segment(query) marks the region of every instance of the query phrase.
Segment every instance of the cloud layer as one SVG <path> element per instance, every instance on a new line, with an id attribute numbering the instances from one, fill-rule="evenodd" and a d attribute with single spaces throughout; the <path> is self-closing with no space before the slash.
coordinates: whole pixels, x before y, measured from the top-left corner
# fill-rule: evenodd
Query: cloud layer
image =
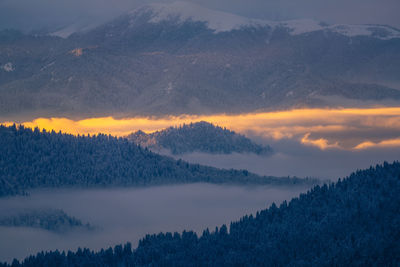
<path id="1" fill-rule="evenodd" d="M 239 219 L 243 216 L 268 207 L 273 202 L 278 204 L 285 200 L 289 200 L 308 189 L 303 187 L 286 188 L 282 187 L 249 187 L 223 186 L 203 184 L 168 186 L 137 189 L 69 190 L 34 191 L 29 197 L 0 198 L 0 211 L 3 215 L 13 211 L 32 209 L 62 209 L 68 214 L 98 227 L 95 231 L 83 232 L 73 232 L 66 234 L 56 234 L 38 229 L 24 228 L 0 227 L 0 262 L 7 261 L 11 262 L 14 257 L 22 259 L 31 254 L 35 254 L 43 250 L 75 250 L 79 247 L 86 247 L 97 250 L 130 241 L 135 248 L 138 241 L 147 234 L 156 234 L 160 232 L 173 231 L 193 230 L 201 234 L 204 229 L 209 227 L 211 231 L 220 226 Z"/>
<path id="2" fill-rule="evenodd" d="M 333 149 L 358 150 L 370 149 L 376 147 L 400 147 L 400 107 L 391 108 L 345 109 L 300 109 L 274 112 L 233 115 L 220 114 L 207 116 L 171 116 L 160 118 L 139 117 L 122 119 L 115 119 L 111 117 L 97 118 L 92 118 L 76 121 L 65 118 L 39 118 L 33 121 L 22 123 L 27 127 L 59 131 L 74 134 L 93 134 L 102 133 L 120 136 L 125 136 L 135 131 L 140 130 L 151 132 L 191 122 L 205 121 L 248 135 L 255 136 L 265 140 L 292 140 L 307 146 L 317 147 L 322 150 Z M 13 122 L 6 122 L 7 126 Z"/>

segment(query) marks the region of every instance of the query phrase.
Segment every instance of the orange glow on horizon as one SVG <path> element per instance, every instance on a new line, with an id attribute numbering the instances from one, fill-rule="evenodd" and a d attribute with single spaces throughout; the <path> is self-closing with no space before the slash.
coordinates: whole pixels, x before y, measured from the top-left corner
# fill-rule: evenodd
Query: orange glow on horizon
<path id="1" fill-rule="evenodd" d="M 358 150 L 367 149 L 373 147 L 400 147 L 400 138 L 397 139 L 393 139 L 385 140 L 375 143 L 375 142 L 368 141 L 361 143 L 355 147 L 353 148 Z"/>
<path id="2" fill-rule="evenodd" d="M 150 117 L 137 117 L 121 119 L 116 119 L 112 117 L 90 118 L 75 121 L 65 118 L 39 118 L 32 121 L 21 123 L 26 127 L 58 131 L 73 134 L 94 134 L 101 133 L 119 136 L 125 136 L 135 131 L 140 130 L 148 133 L 167 128 L 171 126 L 177 126 L 193 122 L 206 121 L 222 127 L 244 134 L 250 134 L 273 140 L 288 139 L 294 139 L 303 144 L 317 147 L 321 149 L 351 149 L 355 150 L 368 149 L 374 147 L 400 147 L 400 107 L 386 107 L 382 108 L 313 109 L 297 109 L 282 111 L 251 113 L 236 115 L 221 114 L 209 115 L 192 115 L 168 116 L 156 118 Z M 9 125 L 14 122 L 5 122 L 2 124 Z"/>

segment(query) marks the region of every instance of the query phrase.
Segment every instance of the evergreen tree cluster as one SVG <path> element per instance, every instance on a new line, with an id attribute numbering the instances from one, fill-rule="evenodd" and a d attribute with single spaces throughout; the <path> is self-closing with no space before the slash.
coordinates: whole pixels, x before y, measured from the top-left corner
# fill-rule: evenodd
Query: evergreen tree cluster
<path id="1" fill-rule="evenodd" d="M 64 233 L 76 229 L 92 230 L 95 228 L 89 224 L 84 224 L 78 219 L 74 217 L 69 216 L 62 210 L 57 210 L 50 209 L 48 210 L 31 210 L 22 212 L 14 215 L 6 216 L 0 216 L 0 226 L 13 227 L 28 227 L 39 228 L 59 233 Z"/>
<path id="2" fill-rule="evenodd" d="M 242 135 L 229 130 L 228 129 L 219 127 L 204 121 L 195 123 L 185 124 L 178 127 L 171 127 L 164 130 L 149 134 L 139 131 L 128 136 L 129 139 L 136 143 L 153 148 L 162 148 L 169 149 L 173 154 L 177 155 L 194 152 L 200 152 L 216 154 L 230 154 L 234 152 L 239 153 L 253 153 L 259 155 L 269 155 L 273 152 L 270 146 L 263 146 L 255 143 L 251 140 Z"/>
<path id="3" fill-rule="evenodd" d="M 250 215 L 230 224 L 230 229 L 225 225 L 210 232 L 207 228 L 200 237 L 195 232 L 172 233 L 149 235 L 140 241 L 137 249 L 133 250 L 130 244 L 96 252 L 81 248 L 76 252 L 47 252 L 28 257 L 22 262 L 14 261 L 11 266 L 400 266 L 400 163 L 395 161 L 392 165 L 387 163 L 365 170 L 356 172 L 334 184 L 319 186 L 315 186 L 312 190 L 293 199 L 289 203 L 284 202 L 278 207 L 274 204 L 254 216 Z"/>
<path id="4" fill-rule="evenodd" d="M 169 157 L 159 155 L 133 144 L 125 138 L 118 138 L 101 134 L 93 136 L 75 136 L 61 133 L 41 131 L 37 129 L 33 130 L 29 128 L 12 126 L 8 127 L 0 125 L 0 196 L 20 194 L 32 188 L 69 187 L 77 186 L 84 187 L 127 186 L 140 186 L 179 183 L 207 182 L 212 183 L 261 184 L 312 184 L 317 182 L 311 179 L 263 177 L 250 173 L 245 170 L 225 170 L 188 163 L 181 160 L 177 161 Z"/>

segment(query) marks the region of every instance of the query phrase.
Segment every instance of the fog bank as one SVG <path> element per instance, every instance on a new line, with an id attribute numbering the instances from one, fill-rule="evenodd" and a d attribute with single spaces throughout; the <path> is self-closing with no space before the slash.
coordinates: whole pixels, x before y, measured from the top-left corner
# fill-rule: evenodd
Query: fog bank
<path id="1" fill-rule="evenodd" d="M 252 136 L 251 138 L 262 144 L 269 144 L 274 150 L 274 154 L 266 157 L 253 154 L 240 154 L 236 153 L 225 155 L 215 155 L 203 153 L 191 153 L 173 157 L 180 158 L 190 162 L 222 168 L 246 169 L 257 174 L 262 175 L 283 177 L 287 176 L 308 177 L 334 181 L 347 176 L 358 169 L 365 169 L 377 164 L 381 164 L 385 161 L 392 162 L 400 159 L 400 149 L 396 147 L 374 148 L 365 150 L 353 151 L 338 149 L 319 150 L 319 148 L 300 144 L 293 140 L 289 140 L 285 139 L 281 140 L 264 139 Z M 164 154 L 173 155 L 164 152 Z"/>
<path id="2" fill-rule="evenodd" d="M 236 220 L 247 214 L 254 213 L 259 210 L 267 208 L 272 202 L 280 203 L 284 200 L 289 200 L 308 189 L 299 187 L 292 188 L 284 187 L 250 187 L 224 186 L 204 184 L 168 186 L 135 189 L 85 190 L 63 190 L 35 191 L 28 197 L 15 197 L 0 199 L 0 212 L 3 214 L 10 211 L 44 208 L 62 209 L 67 213 L 98 228 L 94 231 L 77 231 L 66 234 L 57 234 L 39 229 L 25 228 L 0 227 L 0 261 L 10 261 L 14 258 L 22 259 L 30 254 L 45 250 L 75 250 L 79 247 L 86 247 L 97 250 L 129 241 L 135 247 L 139 239 L 148 234 L 171 231 L 193 230 L 201 234 L 204 229 L 208 227 L 212 230 L 223 224 L 229 224 L 232 220 Z"/>

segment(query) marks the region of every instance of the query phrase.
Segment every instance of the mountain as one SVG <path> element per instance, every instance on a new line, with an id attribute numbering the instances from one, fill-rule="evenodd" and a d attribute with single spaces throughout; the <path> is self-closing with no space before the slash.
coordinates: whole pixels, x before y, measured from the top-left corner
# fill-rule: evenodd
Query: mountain
<path id="1" fill-rule="evenodd" d="M 145 5 L 131 11 L 126 15 L 131 19 L 130 26 L 135 28 L 136 20 L 144 17 L 143 21 L 155 24 L 172 21 L 179 25 L 189 22 L 197 22 L 205 24 L 206 27 L 216 33 L 227 32 L 249 28 L 261 28 L 265 27 L 272 28 L 283 28 L 288 31 L 291 35 L 298 35 L 312 32 L 321 31 L 330 32 L 350 37 L 359 36 L 366 36 L 386 40 L 400 38 L 400 31 L 390 26 L 378 25 L 349 25 L 343 24 L 329 25 L 325 23 L 309 19 L 286 21 L 270 21 L 259 19 L 253 19 L 215 10 L 208 9 L 196 4 L 182 1 L 176 1 L 176 2 L 165 4 L 156 3 Z M 93 26 L 84 23 L 80 26 L 75 23 L 65 27 L 65 31 L 60 33 L 63 29 L 51 34 L 56 36 L 67 37 L 75 33 L 80 33 L 89 31 Z"/>
<path id="2" fill-rule="evenodd" d="M 146 236 L 133 251 L 130 243 L 97 252 L 79 248 L 76 252 L 43 252 L 27 258 L 21 262 L 14 260 L 13 266 L 397 266 L 400 261 L 400 227 L 400 162 L 391 164 L 385 163 L 369 169 L 356 172 L 334 184 L 317 186 L 305 194 L 293 199 L 289 203 L 284 202 L 278 207 L 274 204 L 254 215 L 245 216 L 236 222 L 232 222 L 229 229 L 225 224 L 211 233 L 207 228 L 199 238 L 195 232 L 171 233 Z M 7 263 L 2 266 L 11 266 Z"/>
<path id="3" fill-rule="evenodd" d="M 272 153 L 272 149 L 268 146 L 264 146 L 256 144 L 244 136 L 229 130 L 219 127 L 207 122 L 203 121 L 177 127 L 171 127 L 167 129 L 149 134 L 147 134 L 142 131 L 138 131 L 127 136 L 130 141 L 153 150 L 167 149 L 173 154 L 177 155 L 186 153 L 199 152 L 217 154 L 246 153 L 253 153 L 259 155 L 269 155 Z"/>
<path id="4" fill-rule="evenodd" d="M 300 107 L 323 107 L 365 105 L 369 104 L 398 105 L 400 101 L 400 62 L 400 30 L 382 25 L 330 25 L 309 20 L 274 22 L 244 18 L 231 14 L 206 9 L 193 4 L 178 2 L 170 4 L 154 4 L 141 7 L 93 29 L 83 28 L 65 38 L 54 36 L 27 35 L 10 30 L 0 32 L 0 113 L 3 118 L 28 118 L 56 116 L 81 117 L 112 115 L 116 116 L 250 112 L 258 110 Z"/>
<path id="5" fill-rule="evenodd" d="M 210 183 L 243 184 L 274 184 L 278 185 L 303 184 L 315 184 L 317 180 L 293 178 L 261 177 L 244 170 L 225 170 L 188 163 L 181 160 L 177 161 L 169 157 L 158 155 L 131 143 L 126 139 L 103 135 L 91 136 L 76 136 L 53 132 L 49 133 L 27 128 L 14 126 L 8 127 L 0 125 L 0 197 L 15 194 L 23 194 L 27 190 L 37 188 L 101 187 L 122 186 L 143 186 L 167 184 L 206 182 Z"/>

